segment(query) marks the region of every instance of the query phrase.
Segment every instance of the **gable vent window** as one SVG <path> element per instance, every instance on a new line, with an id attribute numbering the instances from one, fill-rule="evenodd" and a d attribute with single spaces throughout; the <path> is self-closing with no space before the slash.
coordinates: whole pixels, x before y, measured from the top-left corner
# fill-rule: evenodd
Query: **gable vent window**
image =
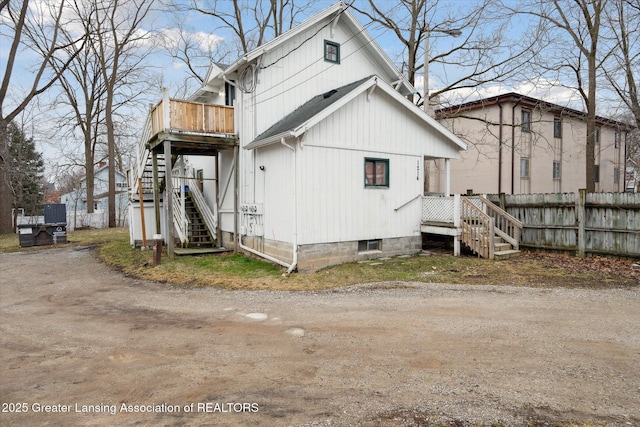
<path id="1" fill-rule="evenodd" d="M 324 57 L 325 61 L 334 63 L 339 64 L 340 62 L 340 44 L 326 40 L 324 42 Z"/>

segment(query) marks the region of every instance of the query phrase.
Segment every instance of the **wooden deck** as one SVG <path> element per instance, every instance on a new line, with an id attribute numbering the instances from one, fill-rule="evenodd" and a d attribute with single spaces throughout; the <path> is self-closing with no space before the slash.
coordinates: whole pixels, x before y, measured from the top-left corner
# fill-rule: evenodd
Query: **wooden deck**
<path id="1" fill-rule="evenodd" d="M 479 256 L 491 259 L 510 257 L 519 252 L 519 242 L 522 223 L 483 197 L 466 197 L 458 195 L 448 197 L 432 196 L 423 196 L 422 204 L 421 232 L 435 235 L 450 236 L 454 237 L 454 255 L 458 256 L 461 252 L 460 244 L 463 243 Z"/>

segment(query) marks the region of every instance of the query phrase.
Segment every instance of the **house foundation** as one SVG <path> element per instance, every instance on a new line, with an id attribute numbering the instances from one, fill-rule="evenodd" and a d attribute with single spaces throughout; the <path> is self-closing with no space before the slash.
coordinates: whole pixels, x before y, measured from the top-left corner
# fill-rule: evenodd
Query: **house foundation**
<path id="1" fill-rule="evenodd" d="M 379 258 L 403 255 L 414 255 L 422 249 L 422 235 L 381 239 L 380 249 L 374 250 L 359 251 L 359 241 L 351 241 L 298 245 L 298 259 L 297 268 L 299 272 L 313 272 L 326 267 L 345 263 L 362 261 Z M 293 247 L 291 243 L 278 241 L 251 236 L 243 236 L 243 245 L 289 264 L 293 261 Z M 222 232 L 222 242 L 224 247 L 234 247 L 233 233 Z"/>

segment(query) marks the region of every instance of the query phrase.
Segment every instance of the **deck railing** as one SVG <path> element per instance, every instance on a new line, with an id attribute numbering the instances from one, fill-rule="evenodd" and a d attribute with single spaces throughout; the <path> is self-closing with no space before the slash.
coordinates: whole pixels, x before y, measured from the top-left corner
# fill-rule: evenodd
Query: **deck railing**
<path id="1" fill-rule="evenodd" d="M 494 259 L 495 228 L 493 219 L 465 197 L 462 196 L 460 206 L 460 223 L 462 231 L 461 240 L 482 258 Z"/>
<path id="2" fill-rule="evenodd" d="M 479 197 L 485 209 L 485 213 L 493 219 L 495 226 L 495 233 L 513 246 L 514 249 L 518 250 L 519 248 L 520 234 L 523 227 L 522 223 L 502 209 L 483 197 Z"/>
<path id="3" fill-rule="evenodd" d="M 233 107 L 206 104 L 174 99 L 164 98 L 151 110 L 152 132 L 152 136 L 162 131 L 167 130 L 213 134 L 234 134 L 234 111 Z"/>
<path id="4" fill-rule="evenodd" d="M 523 226 L 521 222 L 482 196 L 422 196 L 422 224 L 435 224 L 444 223 L 446 227 L 457 228 L 461 230 L 461 239 L 470 247 L 482 257 L 493 258 L 495 235 L 499 236 L 512 245 L 515 250 L 519 249 L 520 234 Z"/>
<path id="5" fill-rule="evenodd" d="M 143 172 L 147 166 L 150 154 L 148 144 L 152 137 L 163 131 L 187 133 L 195 133 L 221 135 L 231 135 L 235 133 L 234 122 L 234 108 L 227 106 L 207 104 L 169 98 L 168 93 L 164 90 L 163 98 L 159 103 L 152 107 L 146 120 L 137 150 L 137 156 L 131 176 L 131 182 L 132 194 L 137 194 L 138 178 L 142 178 Z"/>

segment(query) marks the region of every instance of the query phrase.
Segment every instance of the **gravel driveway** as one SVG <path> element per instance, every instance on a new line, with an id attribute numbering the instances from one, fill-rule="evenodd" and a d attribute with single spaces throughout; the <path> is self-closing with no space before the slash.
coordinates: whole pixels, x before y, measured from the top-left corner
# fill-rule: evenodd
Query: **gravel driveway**
<path id="1" fill-rule="evenodd" d="M 549 425 L 574 420 L 617 426 L 640 426 L 640 294 L 638 289 L 595 290 L 443 285 L 408 283 L 379 283 L 318 292 L 224 291 L 216 289 L 184 289 L 126 278 L 96 261 L 88 249 L 67 248 L 0 254 L 0 369 L 1 425 L 255 425 L 366 426 L 443 425 Z"/>

